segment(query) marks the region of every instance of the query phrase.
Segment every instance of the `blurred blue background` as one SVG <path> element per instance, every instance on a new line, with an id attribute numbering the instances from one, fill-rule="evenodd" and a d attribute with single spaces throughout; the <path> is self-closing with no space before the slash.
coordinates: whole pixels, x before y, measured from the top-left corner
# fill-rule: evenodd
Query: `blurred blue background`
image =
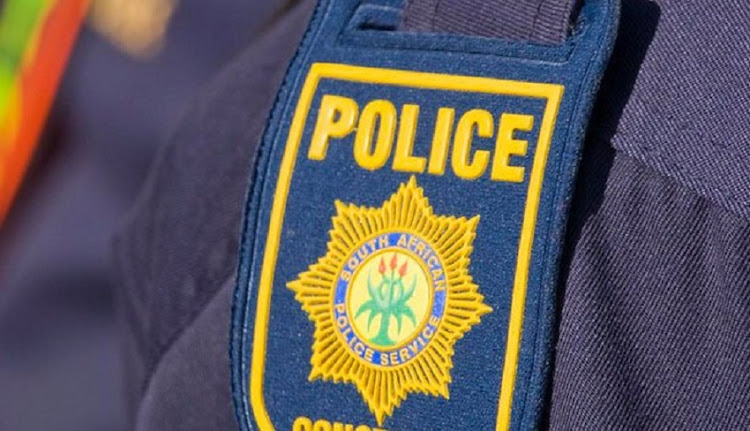
<path id="1" fill-rule="evenodd" d="M 111 266 L 111 238 L 129 207 L 135 202 L 155 154 L 182 112 L 211 77 L 264 30 L 289 5 L 279 0 L 93 0 L 88 18 L 78 38 L 30 170 L 0 234 L 0 431 L 101 431 L 126 429 L 127 409 L 124 399 Z"/>

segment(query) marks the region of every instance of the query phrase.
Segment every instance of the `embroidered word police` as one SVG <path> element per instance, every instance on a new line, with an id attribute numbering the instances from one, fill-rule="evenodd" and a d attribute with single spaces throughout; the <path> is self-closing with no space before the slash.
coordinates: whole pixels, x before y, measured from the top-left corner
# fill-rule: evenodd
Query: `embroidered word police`
<path id="1" fill-rule="evenodd" d="M 325 94 L 322 99 L 308 154 L 309 159 L 321 161 L 325 159 L 333 138 L 343 138 L 354 133 L 353 155 L 356 162 L 362 168 L 373 171 L 383 168 L 393 153 L 392 170 L 401 172 L 443 175 L 447 169 L 449 152 L 451 146 L 450 168 L 458 178 L 473 180 L 488 174 L 493 181 L 524 182 L 524 167 L 512 164 L 512 156 L 521 157 L 526 156 L 528 145 L 526 140 L 513 138 L 516 132 L 530 132 L 534 124 L 534 117 L 530 115 L 507 113 L 500 114 L 496 128 L 494 115 L 485 109 L 472 109 L 462 113 L 456 121 L 456 110 L 449 107 L 441 107 L 434 113 L 436 120 L 429 154 L 414 154 L 414 141 L 421 106 L 414 104 L 404 104 L 398 114 L 395 104 L 387 100 L 378 99 L 368 102 L 362 109 L 354 99 L 337 95 Z M 495 138 L 494 152 L 471 148 L 474 137 Z"/>

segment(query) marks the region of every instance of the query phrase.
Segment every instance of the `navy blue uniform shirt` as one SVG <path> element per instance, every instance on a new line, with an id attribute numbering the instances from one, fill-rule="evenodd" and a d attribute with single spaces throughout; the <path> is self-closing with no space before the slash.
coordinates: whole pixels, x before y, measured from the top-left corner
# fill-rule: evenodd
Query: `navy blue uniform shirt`
<path id="1" fill-rule="evenodd" d="M 556 430 L 750 429 L 750 166 L 750 69 L 746 60 L 750 57 L 750 8 L 742 1 L 623 0 L 620 31 L 590 122 L 572 206 L 562 265 L 557 338 L 544 427 Z M 218 75 L 182 119 L 158 158 L 146 186 L 118 238 L 117 256 L 130 408 L 128 413 L 136 430 L 237 430 L 232 404 L 228 350 L 229 325 L 244 201 L 261 135 L 278 88 L 308 22 L 315 1 L 297 1 L 257 40 Z M 578 8 L 573 2 L 533 1 L 511 2 L 445 1 L 409 1 L 401 30 L 463 33 L 549 44 L 561 43 Z"/>

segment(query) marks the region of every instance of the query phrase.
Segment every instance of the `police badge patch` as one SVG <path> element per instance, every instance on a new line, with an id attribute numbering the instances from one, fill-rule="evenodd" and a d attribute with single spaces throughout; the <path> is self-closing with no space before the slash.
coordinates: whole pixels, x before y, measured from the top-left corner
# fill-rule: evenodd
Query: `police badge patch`
<path id="1" fill-rule="evenodd" d="M 270 116 L 247 205 L 234 305 L 231 348 L 234 398 L 240 429 L 311 431 L 537 429 L 541 416 L 551 361 L 557 271 L 565 220 L 583 133 L 596 86 L 612 42 L 617 9 L 611 0 L 589 0 L 582 6 L 580 26 L 567 44 L 554 47 L 530 46 L 480 38 L 384 31 L 400 19 L 401 0 L 321 0 Z"/>
<path id="2" fill-rule="evenodd" d="M 482 300 L 468 270 L 478 216 L 471 219 L 434 215 L 427 199 L 413 177 L 379 208 L 358 207 L 337 202 L 327 254 L 287 286 L 296 293 L 296 298 L 315 323 L 315 332 L 309 380 L 321 379 L 354 383 L 379 423 L 412 391 L 448 398 L 453 344 L 490 309 Z"/>

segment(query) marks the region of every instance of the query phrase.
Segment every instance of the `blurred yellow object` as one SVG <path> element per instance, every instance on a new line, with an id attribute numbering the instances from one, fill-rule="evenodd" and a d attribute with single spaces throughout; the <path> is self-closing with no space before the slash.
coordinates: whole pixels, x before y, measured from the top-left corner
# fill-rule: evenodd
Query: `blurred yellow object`
<path id="1" fill-rule="evenodd" d="M 15 141 L 18 136 L 19 126 L 21 115 L 21 99 L 18 87 L 15 82 L 9 90 L 9 94 L 5 96 L 7 98 L 0 116 L 0 160 L 5 159 L 11 148 L 11 143 Z M 4 176 L 2 171 L 0 171 L 0 182 Z M 3 164 L 0 164 L 1 169 Z"/>
<path id="2" fill-rule="evenodd" d="M 164 37 L 170 19 L 177 4 L 177 0 L 93 0 L 90 11 L 89 20 L 92 26 L 112 43 L 123 51 L 136 58 L 148 58 L 158 54 L 163 45 Z"/>

